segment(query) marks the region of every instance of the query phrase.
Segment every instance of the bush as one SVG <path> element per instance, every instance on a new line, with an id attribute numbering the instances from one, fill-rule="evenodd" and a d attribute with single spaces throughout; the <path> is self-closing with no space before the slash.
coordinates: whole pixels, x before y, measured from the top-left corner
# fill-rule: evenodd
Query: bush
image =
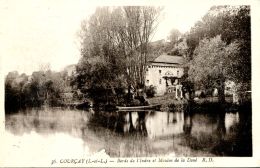
<path id="1" fill-rule="evenodd" d="M 156 93 L 155 88 L 155 87 L 151 85 L 152 86 L 147 87 L 146 90 L 146 94 L 148 98 L 154 97 L 155 93 Z"/>

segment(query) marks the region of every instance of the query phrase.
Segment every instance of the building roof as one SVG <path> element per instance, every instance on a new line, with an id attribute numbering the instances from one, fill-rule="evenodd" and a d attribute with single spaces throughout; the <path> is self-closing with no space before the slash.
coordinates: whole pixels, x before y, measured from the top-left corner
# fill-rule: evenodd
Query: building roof
<path id="1" fill-rule="evenodd" d="M 153 61 L 150 62 L 155 63 L 161 63 L 176 64 L 183 64 L 184 62 L 184 58 L 181 56 L 175 56 L 163 54 L 164 55 L 161 55 L 153 60 Z"/>

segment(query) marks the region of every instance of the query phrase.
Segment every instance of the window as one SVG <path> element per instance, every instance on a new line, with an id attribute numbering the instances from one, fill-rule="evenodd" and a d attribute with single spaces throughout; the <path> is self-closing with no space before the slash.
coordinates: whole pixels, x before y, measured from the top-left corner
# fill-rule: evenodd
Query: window
<path id="1" fill-rule="evenodd" d="M 160 75 L 161 74 L 161 70 L 159 70 Z"/>
<path id="2" fill-rule="evenodd" d="M 162 79 L 159 79 L 159 83 L 160 85 L 162 81 L 160 80 Z"/>
<path id="3" fill-rule="evenodd" d="M 177 72 L 177 76 L 179 76 L 179 69 Z"/>
<path id="4" fill-rule="evenodd" d="M 149 80 L 146 80 L 146 83 L 149 84 Z"/>

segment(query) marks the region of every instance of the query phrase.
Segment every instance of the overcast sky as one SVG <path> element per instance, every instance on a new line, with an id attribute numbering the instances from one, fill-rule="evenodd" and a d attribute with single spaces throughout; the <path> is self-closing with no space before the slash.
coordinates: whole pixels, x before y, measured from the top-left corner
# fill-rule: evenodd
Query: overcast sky
<path id="1" fill-rule="evenodd" d="M 134 4 L 114 3 L 104 3 L 100 1 L 96 3 L 88 3 L 95 1 L 79 0 L 22 0 L 11 1 L 1 1 L 0 8 L 0 34 L 2 65 L 2 70 L 5 75 L 10 71 L 16 70 L 20 73 L 24 72 L 30 75 L 32 71 L 38 70 L 40 65 L 43 64 L 50 63 L 52 70 L 60 70 L 67 65 L 77 63 L 80 57 L 77 32 L 79 30 L 81 21 L 92 14 L 95 10 L 96 6 L 101 5 L 132 5 Z M 189 30 L 191 26 L 203 16 L 212 5 L 209 1 L 203 1 L 198 5 L 198 0 L 194 3 L 187 3 L 186 1 L 182 1 L 171 3 L 167 3 L 167 1 L 161 1 L 164 3 L 159 3 L 155 1 L 156 4 L 164 6 L 163 16 L 161 22 L 153 39 L 156 40 L 166 38 L 171 29 L 175 28 L 179 29 L 183 33 Z M 143 5 L 143 3 L 135 3 L 135 5 Z"/>

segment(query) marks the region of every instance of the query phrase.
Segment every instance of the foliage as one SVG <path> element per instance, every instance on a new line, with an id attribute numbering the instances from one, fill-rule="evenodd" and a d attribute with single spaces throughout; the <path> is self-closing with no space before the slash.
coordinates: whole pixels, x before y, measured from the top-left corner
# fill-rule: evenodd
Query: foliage
<path id="1" fill-rule="evenodd" d="M 169 47 L 168 42 L 165 42 L 165 40 L 157 40 L 159 41 L 154 41 L 149 43 L 148 49 L 149 53 L 147 59 L 148 57 L 148 61 L 151 61 L 158 57 L 160 55 L 164 53 L 168 53 L 171 49 Z"/>
<path id="2" fill-rule="evenodd" d="M 226 78 L 231 78 L 232 80 L 234 74 L 234 70 L 232 66 L 235 66 L 236 59 L 240 59 L 237 55 L 238 49 L 238 43 L 235 42 L 228 45 L 223 41 L 222 41 L 220 36 L 216 36 L 216 37 L 210 39 L 204 38 L 206 39 L 201 40 L 199 46 L 195 49 L 194 53 L 194 57 L 192 61 L 190 63 L 189 76 L 191 78 L 195 81 L 199 81 L 203 80 L 208 79 L 209 75 L 212 79 L 218 78 L 219 76 L 223 76 Z"/>
<path id="3" fill-rule="evenodd" d="M 219 92 L 224 91 L 223 86 L 224 88 L 224 82 L 228 79 L 233 79 L 236 77 L 234 72 L 234 68 L 239 59 L 238 54 L 238 43 L 236 42 L 231 43 L 228 45 L 223 41 L 222 41 L 220 35 L 210 39 L 204 38 L 206 39 L 201 40 L 199 46 L 195 49 L 194 53 L 193 60 L 190 61 L 188 75 L 191 80 L 197 83 L 201 83 L 205 85 L 209 84 L 218 88 Z"/>
<path id="4" fill-rule="evenodd" d="M 168 39 L 167 41 L 163 40 L 160 40 L 152 42 L 149 43 L 149 54 L 148 59 L 151 60 L 152 60 L 160 55 L 164 53 L 166 53 L 169 55 L 176 55 L 183 56 L 187 55 L 188 49 L 186 39 L 183 34 L 182 35 L 178 29 L 172 29 L 172 30 L 167 38 Z"/>
<path id="5" fill-rule="evenodd" d="M 126 6 L 124 7 L 107 7 L 97 8 L 94 14 L 87 20 L 83 21 L 79 35 L 81 39 L 81 53 L 82 57 L 77 66 L 77 75 L 73 82 L 83 93 L 92 92 L 96 90 L 111 90 L 114 95 L 117 88 L 128 88 L 132 87 L 136 89 L 143 85 L 145 74 L 145 65 L 147 61 L 148 48 L 148 44 L 151 39 L 151 35 L 155 32 L 156 24 L 159 14 L 160 8 L 150 7 L 139 7 L 141 6 L 131 7 Z"/>
<path id="6" fill-rule="evenodd" d="M 176 55 L 186 57 L 188 52 L 188 48 L 187 43 L 185 38 L 182 38 L 178 40 L 174 45 L 174 46 L 169 48 L 168 51 L 169 55 Z"/>
<path id="7" fill-rule="evenodd" d="M 31 107 L 38 107 L 44 104 L 53 106 L 58 105 L 59 101 L 58 100 L 60 97 L 65 85 L 65 77 L 62 72 L 53 72 L 49 70 L 47 71 L 39 71 L 33 72 L 31 76 L 24 74 L 19 75 L 16 71 L 8 73 L 5 80 L 5 107 L 6 111 L 15 111 L 20 108 Z"/>
<path id="8" fill-rule="evenodd" d="M 179 39 L 181 35 L 181 32 L 177 29 L 172 29 L 168 37 L 166 38 L 168 39 L 170 43 L 174 45 Z"/>
<path id="9" fill-rule="evenodd" d="M 156 88 L 155 87 L 151 85 L 152 86 L 147 87 L 145 91 L 146 91 L 146 94 L 148 98 L 151 98 L 155 96 L 156 90 L 155 91 Z"/>
<path id="10" fill-rule="evenodd" d="M 188 48 L 188 56 L 190 60 L 193 59 L 194 52 L 199 45 L 201 40 L 205 38 L 213 38 L 221 34 L 221 39 L 228 45 L 232 43 L 236 43 L 237 51 L 238 51 L 237 55 L 234 59 L 230 59 L 232 64 L 230 67 L 232 67 L 232 71 L 233 79 L 238 82 L 250 83 L 251 79 L 251 34 L 250 27 L 251 29 L 250 16 L 250 6 L 213 6 L 202 19 L 202 20 L 197 22 L 186 36 Z"/>
<path id="11" fill-rule="evenodd" d="M 186 67 L 188 74 L 185 75 L 187 79 L 185 79 L 195 83 L 197 87 L 209 90 L 217 86 L 219 93 L 219 100 L 224 102 L 224 84 L 227 79 L 236 82 L 237 91 L 251 90 L 251 39 L 250 6 L 213 6 L 205 15 L 201 20 L 197 22 L 185 36 L 188 47 L 186 51 L 187 55 L 186 60 L 188 63 Z"/>

